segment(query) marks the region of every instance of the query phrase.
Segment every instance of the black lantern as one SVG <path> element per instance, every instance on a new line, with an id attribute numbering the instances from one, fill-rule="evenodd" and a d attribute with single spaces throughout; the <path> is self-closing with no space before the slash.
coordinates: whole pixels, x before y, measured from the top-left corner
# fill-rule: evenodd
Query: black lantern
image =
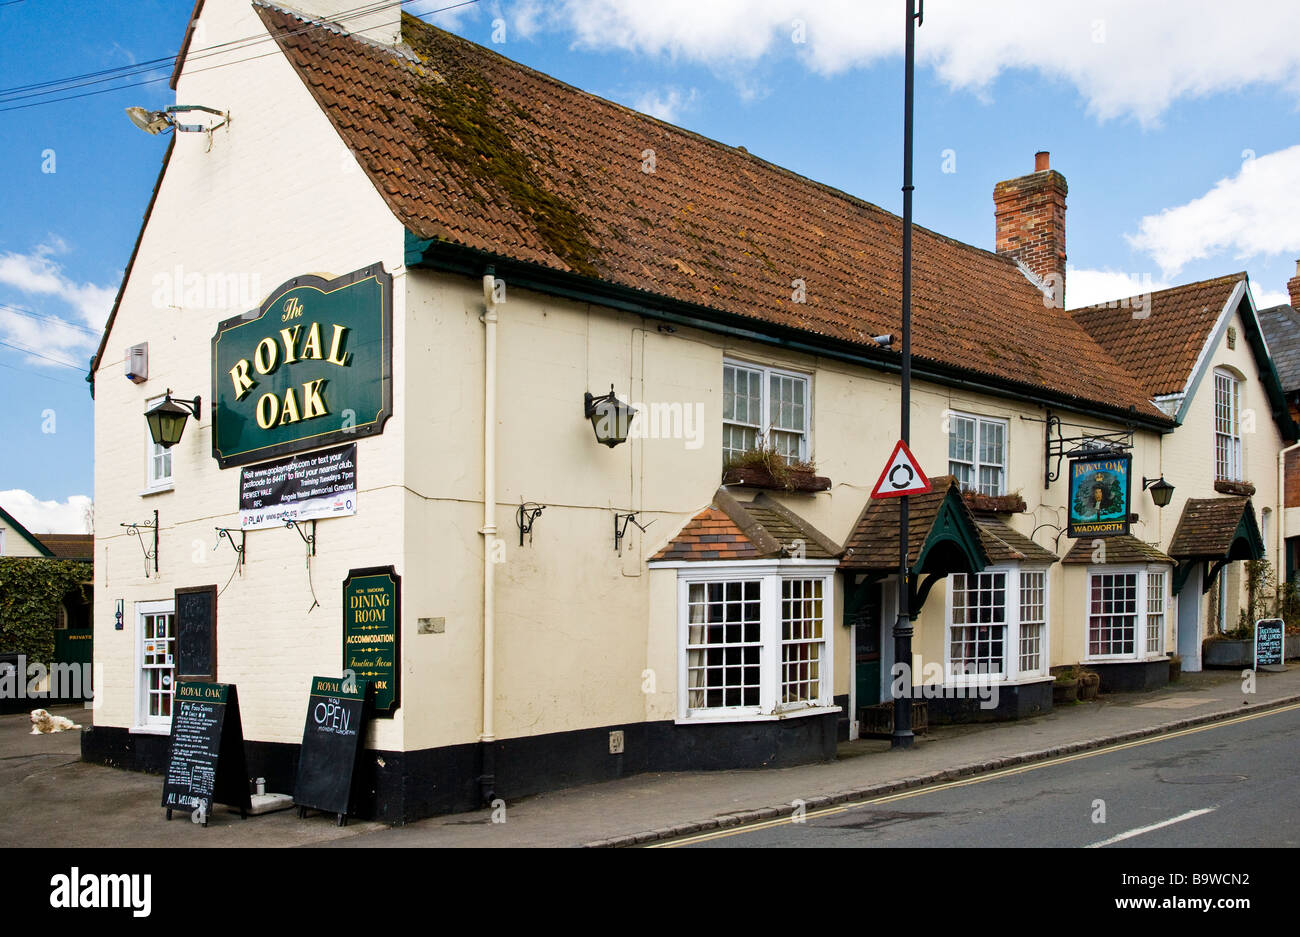
<path id="1" fill-rule="evenodd" d="M 174 401 L 168 388 L 163 400 L 145 413 L 153 443 L 169 449 L 180 441 L 188 418 L 192 415 L 197 421 L 201 402 L 197 395 L 192 401 Z"/>
<path id="2" fill-rule="evenodd" d="M 1170 503 L 1175 487 L 1167 482 L 1162 476 L 1152 479 L 1143 477 L 1143 490 L 1150 489 L 1151 496 L 1154 503 L 1158 508 L 1163 508 Z"/>
<path id="3" fill-rule="evenodd" d="M 584 416 L 591 421 L 596 438 L 599 443 L 612 448 L 624 442 L 628 437 L 631 422 L 637 411 L 617 399 L 612 384 L 610 393 L 596 398 L 588 391 L 584 396 Z"/>

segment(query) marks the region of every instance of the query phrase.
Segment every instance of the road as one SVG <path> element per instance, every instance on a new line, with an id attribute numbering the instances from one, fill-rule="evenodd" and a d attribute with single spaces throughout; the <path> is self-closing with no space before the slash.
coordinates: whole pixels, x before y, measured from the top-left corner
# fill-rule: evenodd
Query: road
<path id="1" fill-rule="evenodd" d="M 802 822 L 781 819 L 681 839 L 659 845 L 702 847 L 1027 847 L 1168 848 L 1300 846 L 1300 705 L 1293 706 L 1128 744 L 1039 763 L 856 804 L 806 812 Z"/>

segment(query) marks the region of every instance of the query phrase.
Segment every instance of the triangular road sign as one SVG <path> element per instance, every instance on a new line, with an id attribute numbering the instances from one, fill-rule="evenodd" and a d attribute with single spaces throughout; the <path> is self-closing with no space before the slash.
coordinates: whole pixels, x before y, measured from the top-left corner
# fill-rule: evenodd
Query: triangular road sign
<path id="1" fill-rule="evenodd" d="M 873 499 L 904 496 L 932 491 L 930 483 L 917 461 L 903 441 L 899 440 L 895 447 L 870 496 Z"/>

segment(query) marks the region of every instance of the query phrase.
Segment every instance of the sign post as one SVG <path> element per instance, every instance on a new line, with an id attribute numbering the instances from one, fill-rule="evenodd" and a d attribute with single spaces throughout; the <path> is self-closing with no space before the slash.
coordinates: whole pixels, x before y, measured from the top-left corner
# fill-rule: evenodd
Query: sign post
<path id="1" fill-rule="evenodd" d="M 916 10 L 916 0 L 906 1 L 904 152 L 903 191 L 903 252 L 901 336 L 902 342 L 900 440 L 904 449 L 910 440 L 910 399 L 911 355 L 910 334 L 911 312 L 913 153 L 913 116 L 915 49 L 915 30 L 920 20 Z M 911 706 L 912 684 L 911 669 L 913 629 L 909 607 L 910 587 L 908 561 L 909 501 L 905 490 L 900 496 L 899 531 L 898 615 L 893 632 L 895 643 L 895 666 L 901 665 L 905 667 L 902 693 L 894 700 L 894 725 L 890 748 L 909 749 L 914 741 L 911 725 Z"/>

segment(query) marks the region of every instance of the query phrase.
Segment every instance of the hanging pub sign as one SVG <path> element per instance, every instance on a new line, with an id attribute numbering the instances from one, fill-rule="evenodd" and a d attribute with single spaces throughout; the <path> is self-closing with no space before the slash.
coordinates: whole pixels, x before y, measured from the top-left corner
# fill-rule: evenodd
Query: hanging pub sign
<path id="1" fill-rule="evenodd" d="M 342 669 L 356 680 L 368 682 L 373 689 L 373 713 L 378 718 L 391 718 L 400 704 L 400 578 L 392 566 L 351 570 L 343 584 L 343 640 Z"/>
<path id="2" fill-rule="evenodd" d="M 1091 457 L 1072 460 L 1069 465 L 1069 510 L 1067 534 L 1071 538 L 1115 536 L 1129 534 L 1131 464 L 1131 456 L 1125 453 Z"/>
<path id="3" fill-rule="evenodd" d="M 263 460 L 380 433 L 392 411 L 392 278 L 379 263 L 332 280 L 310 275 L 299 276 L 279 286 L 258 309 L 221 322 L 212 340 L 212 454 L 222 468 Z"/>
<path id="4" fill-rule="evenodd" d="M 240 472 L 240 527 L 244 530 L 283 527 L 286 520 L 302 521 L 356 514 L 357 494 L 356 464 L 357 448 L 356 443 L 242 468 Z"/>

